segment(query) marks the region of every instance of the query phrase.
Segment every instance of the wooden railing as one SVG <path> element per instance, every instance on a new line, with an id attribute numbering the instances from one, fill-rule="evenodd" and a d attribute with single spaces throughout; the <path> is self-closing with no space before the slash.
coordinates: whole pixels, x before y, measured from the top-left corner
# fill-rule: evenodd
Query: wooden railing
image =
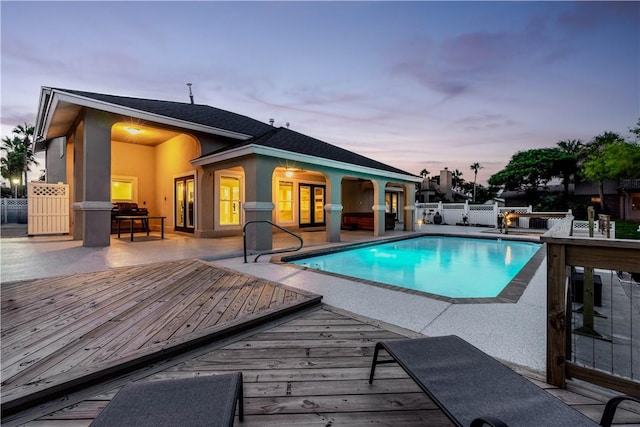
<path id="1" fill-rule="evenodd" d="M 608 333 L 609 337 L 601 335 L 594 328 L 594 320 L 603 321 L 594 308 L 594 269 L 603 269 L 596 272 L 605 276 L 600 284 L 613 289 L 614 283 L 622 284 L 624 279 L 631 292 L 640 292 L 640 285 L 636 282 L 640 274 L 640 241 L 581 237 L 571 237 L 572 218 L 568 217 L 540 238 L 547 245 L 547 382 L 560 387 L 565 387 L 567 378 L 576 378 L 626 393 L 637 394 L 640 390 L 640 373 L 637 368 L 640 364 L 640 345 L 633 325 L 640 319 L 637 306 L 631 300 L 633 294 L 628 295 L 611 292 L 610 305 L 616 299 L 628 302 L 628 308 L 611 306 L 606 316 L 602 316 L 613 325 L 614 320 L 620 324 L 619 318 L 624 311 L 629 325 Z M 601 363 L 592 363 L 590 367 L 577 361 L 575 343 L 585 339 L 603 342 L 610 347 L 611 365 L 630 362 L 630 366 L 621 371 L 631 373 L 622 375 L 613 372 L 620 369 L 604 369 Z M 584 305 L 578 317 L 574 317 L 576 299 L 572 292 L 571 281 L 576 273 L 576 267 L 582 267 L 583 289 L 579 299 Z M 628 351 L 629 356 L 619 357 L 621 347 Z M 594 359 L 597 358 L 594 344 Z"/>

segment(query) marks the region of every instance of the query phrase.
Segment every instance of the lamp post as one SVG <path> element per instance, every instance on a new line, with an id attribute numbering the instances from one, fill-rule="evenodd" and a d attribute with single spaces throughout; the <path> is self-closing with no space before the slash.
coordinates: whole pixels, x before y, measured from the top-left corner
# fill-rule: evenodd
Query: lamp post
<path id="1" fill-rule="evenodd" d="M 13 181 L 14 187 L 14 198 L 18 199 L 17 198 L 17 188 L 20 181 L 18 178 L 13 178 L 12 183 Z"/>

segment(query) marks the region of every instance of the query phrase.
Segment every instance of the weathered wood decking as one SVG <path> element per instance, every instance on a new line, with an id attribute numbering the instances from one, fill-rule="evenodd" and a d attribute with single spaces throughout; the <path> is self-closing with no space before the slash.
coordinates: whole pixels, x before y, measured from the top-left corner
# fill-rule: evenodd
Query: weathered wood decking
<path id="1" fill-rule="evenodd" d="M 275 310 L 313 301 L 314 297 L 197 261 L 183 261 L 114 270 L 108 272 L 10 284 L 2 288 L 2 367 L 3 379 L 2 394 L 15 398 L 17 391 L 37 393 L 40 386 L 50 387 L 83 373 L 91 375 L 91 369 L 109 363 L 116 366 L 139 360 L 145 362 L 144 351 L 160 348 L 159 358 L 129 371 L 102 369 L 100 377 L 69 389 L 69 393 L 1 419 L 3 426 L 72 427 L 88 426 L 120 388 L 128 382 L 242 371 L 245 383 L 245 421 L 238 426 L 338 426 L 342 425 L 435 426 L 450 425 L 447 419 L 405 373 L 396 365 L 383 365 L 378 368 L 374 385 L 367 384 L 374 344 L 378 341 L 417 335 L 408 331 L 328 307 L 289 312 L 285 318 L 267 315 Z M 594 392 L 578 393 L 547 386 L 542 375 L 521 371 L 532 381 L 594 419 L 600 419 L 605 399 Z M 618 424 L 640 426 L 640 414 L 622 410 L 615 419 Z M 193 337 L 196 343 L 179 354 L 161 351 L 172 346 L 187 345 Z M 239 329 L 242 319 L 253 319 L 252 329 Z M 13 362 L 6 367 L 13 377 L 5 377 L 5 357 Z M 34 356 L 45 348 L 52 350 L 39 359 Z M 208 340 L 200 339 L 212 331 L 221 332 Z M 32 384 L 18 386 L 15 377 Z M 108 338 L 101 340 L 95 331 Z"/>
<path id="2" fill-rule="evenodd" d="M 296 307 L 319 303 L 320 297 L 287 288 L 229 270 L 215 267 L 198 260 L 186 260 L 118 269 L 94 273 L 2 284 L 1 342 L 2 406 L 3 412 L 38 400 L 90 380 L 94 381 L 102 375 L 113 375 L 123 369 L 129 369 L 206 341 L 224 336 L 254 325 L 262 319 L 292 310 Z"/>
<path id="3" fill-rule="evenodd" d="M 394 365 L 382 365 L 377 370 L 374 385 L 368 385 L 368 375 L 375 341 L 384 339 L 403 338 L 405 332 L 367 320 L 355 318 L 346 313 L 326 308 L 298 315 L 291 320 L 273 322 L 256 333 L 223 345 L 208 344 L 209 348 L 200 349 L 198 354 L 187 355 L 163 366 L 152 366 L 114 382 L 94 387 L 92 391 L 69 401 L 61 400 L 57 411 L 43 409 L 39 415 L 35 411 L 25 425 L 33 427 L 76 426 L 87 426 L 115 394 L 122 384 L 132 380 L 149 380 L 207 375 L 231 371 L 242 371 L 245 383 L 245 420 L 241 423 L 236 420 L 237 426 L 353 426 L 376 425 L 399 426 L 446 426 L 450 424 L 444 415 L 400 368 Z M 521 372 L 534 382 L 585 414 L 599 421 L 604 405 L 600 399 L 550 387 L 543 383 L 542 375 L 526 372 Z M 640 425 L 640 415 L 621 409 L 615 422 L 625 425 Z"/>

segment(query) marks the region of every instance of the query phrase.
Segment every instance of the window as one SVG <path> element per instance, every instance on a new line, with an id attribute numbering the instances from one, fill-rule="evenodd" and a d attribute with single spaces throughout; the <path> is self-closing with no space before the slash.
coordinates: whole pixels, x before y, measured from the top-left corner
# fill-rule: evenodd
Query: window
<path id="1" fill-rule="evenodd" d="M 135 202 L 137 199 L 137 177 L 115 177 L 115 176 L 111 178 L 111 198 L 112 202 L 116 202 L 120 201 L 125 202 Z"/>
<path id="2" fill-rule="evenodd" d="M 278 187 L 278 218 L 279 222 L 293 222 L 294 219 L 293 214 L 293 182 L 280 181 Z"/>
<path id="3" fill-rule="evenodd" d="M 240 177 L 220 176 L 220 225 L 240 225 Z"/>
<path id="4" fill-rule="evenodd" d="M 634 211 L 640 211 L 640 194 L 632 194 L 631 197 L 631 209 Z"/>

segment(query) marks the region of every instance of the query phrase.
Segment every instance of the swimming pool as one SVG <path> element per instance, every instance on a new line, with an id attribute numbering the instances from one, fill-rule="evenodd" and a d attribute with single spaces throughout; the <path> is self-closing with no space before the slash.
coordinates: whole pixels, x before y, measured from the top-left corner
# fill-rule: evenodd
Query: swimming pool
<path id="1" fill-rule="evenodd" d="M 310 257 L 288 257 L 283 260 L 299 266 L 373 282 L 385 284 L 449 298 L 497 298 L 542 247 L 540 243 L 499 239 L 489 239 L 443 236 L 423 236 L 415 238 L 400 240 L 377 244 Z"/>

